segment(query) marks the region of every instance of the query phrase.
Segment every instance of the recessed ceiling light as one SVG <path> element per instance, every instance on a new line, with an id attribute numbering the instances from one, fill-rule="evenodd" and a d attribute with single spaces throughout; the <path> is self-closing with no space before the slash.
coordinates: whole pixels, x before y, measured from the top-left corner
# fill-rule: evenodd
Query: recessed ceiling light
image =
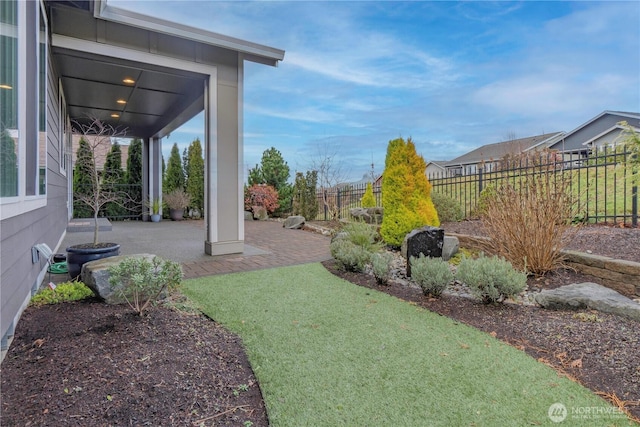
<path id="1" fill-rule="evenodd" d="M 0 89 L 12 89 L 12 86 L 11 86 L 7 84 L 0 84 Z"/>
<path id="2" fill-rule="evenodd" d="M 120 116 L 119 114 L 115 113 L 111 114 L 111 117 L 114 118 L 119 118 Z"/>
<path id="3" fill-rule="evenodd" d="M 134 84 L 135 82 L 136 81 L 130 78 L 125 78 L 121 81 L 123 81 L 123 83 L 128 84 Z"/>
<path id="4" fill-rule="evenodd" d="M 126 104 L 127 102 L 126 100 L 122 99 L 118 99 L 116 102 L 119 104 Z"/>

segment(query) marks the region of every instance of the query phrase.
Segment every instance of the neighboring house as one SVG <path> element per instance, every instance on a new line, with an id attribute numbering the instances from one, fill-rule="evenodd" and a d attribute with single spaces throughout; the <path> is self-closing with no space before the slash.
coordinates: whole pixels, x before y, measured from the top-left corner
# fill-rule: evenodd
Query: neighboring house
<path id="1" fill-rule="evenodd" d="M 427 177 L 444 177 L 446 174 L 446 166 L 448 163 L 448 161 L 430 161 L 426 163 L 426 173 Z"/>
<path id="2" fill-rule="evenodd" d="M 501 159 L 507 156 L 511 156 L 518 155 L 523 152 L 532 147 L 537 146 L 541 148 L 555 144 L 562 136 L 564 132 L 555 132 L 545 134 L 496 143 L 484 145 L 471 151 L 448 162 L 443 165 L 449 176 L 468 175 L 477 173 L 481 166 L 484 172 L 489 172 L 499 168 Z"/>
<path id="3" fill-rule="evenodd" d="M 548 147 L 552 150 L 556 150 L 564 154 L 564 160 L 572 160 L 585 157 L 595 148 L 614 145 L 620 142 L 620 135 L 623 129 L 619 123 L 625 121 L 639 132 L 640 130 L 640 113 L 609 111 L 605 111 L 575 129 L 565 134 L 558 140 Z"/>
<path id="4" fill-rule="evenodd" d="M 210 255 L 242 252 L 244 248 L 243 197 L 243 93 L 244 61 L 274 66 L 284 58 L 284 51 L 246 41 L 119 9 L 102 0 L 35 0 L 3 0 L 0 9 L 0 131 L 1 135 L 0 254 L 1 263 L 0 282 L 0 332 L 2 348 L 6 349 L 20 315 L 46 275 L 46 262 L 35 249 L 36 244 L 45 243 L 55 252 L 59 251 L 73 207 L 72 188 L 71 123 L 93 117 L 127 131 L 127 136 L 143 139 L 143 193 L 148 198 L 161 197 L 161 139 L 203 110 L 205 117 L 204 134 L 206 213 L 203 236 L 205 252 Z"/>

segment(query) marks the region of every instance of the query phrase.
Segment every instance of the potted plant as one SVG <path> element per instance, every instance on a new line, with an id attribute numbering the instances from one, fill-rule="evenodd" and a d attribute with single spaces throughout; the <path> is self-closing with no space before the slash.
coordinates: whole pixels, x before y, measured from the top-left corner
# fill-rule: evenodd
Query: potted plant
<path id="1" fill-rule="evenodd" d="M 173 220 L 182 220 L 184 215 L 184 210 L 189 204 L 191 200 L 190 195 L 186 193 L 183 189 L 176 189 L 168 193 L 163 196 L 164 201 L 168 207 L 170 212 L 170 218 Z"/>
<path id="2" fill-rule="evenodd" d="M 108 174 L 101 174 L 96 165 L 96 155 L 98 148 L 105 144 L 110 144 L 112 137 L 124 136 L 124 132 L 104 123 L 99 119 L 91 117 L 87 123 L 74 122 L 74 132 L 82 134 L 81 145 L 85 144 L 83 150 L 79 152 L 76 162 L 76 174 L 82 173 L 87 179 L 87 187 L 74 190 L 75 199 L 89 207 L 92 211 L 94 224 L 93 239 L 91 243 L 78 244 L 66 248 L 68 271 L 72 280 L 80 275 L 83 265 L 87 262 L 112 256 L 119 255 L 120 244 L 108 242 L 99 242 L 99 227 L 98 216 L 101 209 L 108 203 L 114 203 L 122 205 L 123 200 L 128 196 L 117 190 L 114 183 L 109 181 Z"/>
<path id="3" fill-rule="evenodd" d="M 158 222 L 160 221 L 162 217 L 160 213 L 161 203 L 159 198 L 154 198 L 152 201 L 147 203 L 147 206 L 150 210 L 150 217 L 152 222 Z"/>

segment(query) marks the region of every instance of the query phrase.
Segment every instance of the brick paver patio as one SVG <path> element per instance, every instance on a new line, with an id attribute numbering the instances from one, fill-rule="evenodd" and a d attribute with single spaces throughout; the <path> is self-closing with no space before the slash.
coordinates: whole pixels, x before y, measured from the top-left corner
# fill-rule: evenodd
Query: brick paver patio
<path id="1" fill-rule="evenodd" d="M 121 244 L 120 255 L 127 255 L 145 253 L 154 254 L 166 259 L 170 259 L 182 263 L 186 279 L 210 275 L 253 270 L 323 261 L 331 258 L 329 247 L 330 238 L 321 234 L 302 230 L 290 230 L 282 227 L 282 223 L 275 221 L 245 221 L 245 251 L 241 254 L 210 256 L 204 254 L 205 226 L 204 221 L 193 221 L 189 220 L 176 222 L 165 220 L 158 223 L 134 221 L 113 221 L 111 229 L 100 232 L 99 241 L 104 242 L 115 242 Z M 73 232 L 70 228 L 57 252 L 64 253 L 67 246 L 92 241 L 93 233 L 89 229 Z M 67 275 L 53 275 L 56 283 L 68 279 Z"/>
<path id="2" fill-rule="evenodd" d="M 186 278 L 191 278 L 226 273 L 246 271 L 324 261 L 331 258 L 329 248 L 330 238 L 321 234 L 300 230 L 291 230 L 283 228 L 281 223 L 273 221 L 245 221 L 245 246 L 248 246 L 243 254 L 224 255 L 200 258 L 196 260 L 183 262 L 183 268 Z"/>

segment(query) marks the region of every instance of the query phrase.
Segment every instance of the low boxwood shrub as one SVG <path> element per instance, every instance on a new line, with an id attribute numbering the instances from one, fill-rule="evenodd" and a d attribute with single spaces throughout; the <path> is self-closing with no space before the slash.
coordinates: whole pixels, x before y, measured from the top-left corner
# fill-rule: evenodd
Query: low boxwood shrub
<path id="1" fill-rule="evenodd" d="M 54 290 L 48 287 L 42 289 L 32 297 L 30 304 L 33 306 L 40 306 L 50 304 L 55 304 L 67 301 L 75 301 L 84 299 L 93 296 L 93 293 L 84 283 L 76 281 L 59 283 Z"/>
<path id="2" fill-rule="evenodd" d="M 340 238 L 333 241 L 330 245 L 331 254 L 341 268 L 348 271 L 359 272 L 363 272 L 365 267 L 370 262 L 371 253 L 366 249 L 363 246 L 357 245 L 345 238 Z"/>
<path id="3" fill-rule="evenodd" d="M 378 284 L 383 285 L 388 284 L 388 280 L 390 275 L 391 264 L 393 257 L 390 253 L 386 252 L 382 252 L 380 253 L 374 253 L 371 257 L 372 272 Z"/>
<path id="4" fill-rule="evenodd" d="M 449 264 L 439 257 L 437 258 L 425 257 L 423 253 L 418 258 L 414 257 L 410 257 L 411 267 L 411 277 L 422 289 L 424 295 L 440 296 L 443 290 L 454 280 L 454 276 L 449 266 Z"/>
<path id="5" fill-rule="evenodd" d="M 495 256 L 486 257 L 482 254 L 476 259 L 463 258 L 460 263 L 457 270 L 456 278 L 469 286 L 473 294 L 477 297 L 481 298 L 484 303 L 501 302 L 507 297 L 514 296 L 523 291 L 526 287 L 527 275 L 513 268 L 511 264 L 503 258 Z"/>
<path id="6" fill-rule="evenodd" d="M 431 198 L 441 223 L 444 222 L 458 222 L 464 219 L 464 213 L 460 203 L 453 198 L 445 194 L 433 192 L 432 191 Z"/>

